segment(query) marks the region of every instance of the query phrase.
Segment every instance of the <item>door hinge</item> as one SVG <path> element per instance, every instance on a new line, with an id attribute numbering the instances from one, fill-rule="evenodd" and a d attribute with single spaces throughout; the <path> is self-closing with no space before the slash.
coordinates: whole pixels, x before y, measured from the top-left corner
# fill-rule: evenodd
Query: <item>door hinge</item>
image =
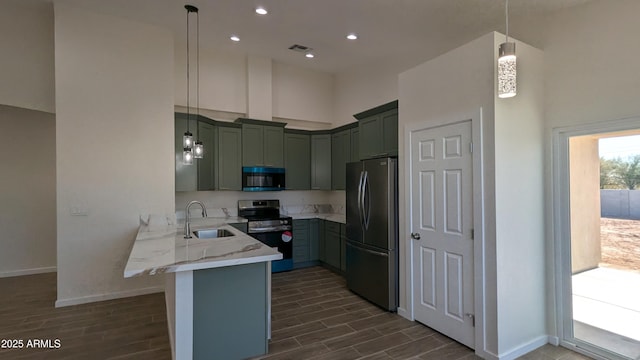
<path id="1" fill-rule="evenodd" d="M 475 233 L 473 228 L 470 230 L 471 234 L 471 238 L 473 241 L 475 237 Z"/>
<path id="2" fill-rule="evenodd" d="M 475 315 L 470 313 L 467 313 L 464 315 L 471 319 L 472 322 L 472 326 L 475 327 Z"/>
<path id="3" fill-rule="evenodd" d="M 473 153 L 473 144 L 471 141 L 469 145 L 470 151 L 470 153 Z"/>

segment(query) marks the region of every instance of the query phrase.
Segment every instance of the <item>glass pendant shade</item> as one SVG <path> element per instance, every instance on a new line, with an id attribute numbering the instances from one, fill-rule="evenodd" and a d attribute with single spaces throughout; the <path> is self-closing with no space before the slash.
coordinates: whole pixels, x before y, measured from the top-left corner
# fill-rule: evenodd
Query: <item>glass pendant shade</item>
<path id="1" fill-rule="evenodd" d="M 515 42 L 505 42 L 500 45 L 498 63 L 498 98 L 507 98 L 515 96 L 517 92 L 517 74 L 516 67 Z"/>
<path id="2" fill-rule="evenodd" d="M 190 150 L 193 146 L 193 134 L 188 131 L 184 133 L 183 140 L 183 148 L 186 148 Z"/>
<path id="3" fill-rule="evenodd" d="M 204 151 L 203 144 L 201 141 L 196 141 L 193 149 L 194 157 L 194 158 L 199 159 L 203 158 Z"/>
<path id="4" fill-rule="evenodd" d="M 194 158 L 192 150 L 187 148 L 184 148 L 183 151 L 183 164 L 188 165 L 192 165 L 193 163 L 193 158 Z"/>

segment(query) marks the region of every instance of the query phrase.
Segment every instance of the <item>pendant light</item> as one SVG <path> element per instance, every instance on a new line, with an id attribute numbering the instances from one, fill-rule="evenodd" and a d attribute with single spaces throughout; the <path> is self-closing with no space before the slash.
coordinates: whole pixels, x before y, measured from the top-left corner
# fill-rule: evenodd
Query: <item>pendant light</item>
<path id="1" fill-rule="evenodd" d="M 197 54 L 196 59 L 197 63 L 196 76 L 196 87 L 197 111 L 196 115 L 199 116 L 199 17 L 198 8 L 192 5 L 185 5 L 185 9 L 187 10 L 187 40 L 186 44 L 187 54 L 187 108 L 187 130 L 183 137 L 183 163 L 186 165 L 192 165 L 194 158 L 198 159 L 203 158 L 204 152 L 204 147 L 202 141 L 193 141 L 193 135 L 190 131 L 191 110 L 190 105 L 190 40 L 189 34 L 190 30 L 189 21 L 189 17 L 190 13 L 195 13 L 197 22 L 196 27 L 196 33 L 197 41 L 196 48 Z"/>
<path id="2" fill-rule="evenodd" d="M 506 33 L 506 39 L 504 43 L 500 44 L 499 48 L 498 69 L 498 98 L 507 98 L 515 96 L 517 84 L 516 77 L 517 74 L 516 69 L 516 63 L 515 42 L 509 42 L 508 21 L 508 0 L 505 0 Z"/>

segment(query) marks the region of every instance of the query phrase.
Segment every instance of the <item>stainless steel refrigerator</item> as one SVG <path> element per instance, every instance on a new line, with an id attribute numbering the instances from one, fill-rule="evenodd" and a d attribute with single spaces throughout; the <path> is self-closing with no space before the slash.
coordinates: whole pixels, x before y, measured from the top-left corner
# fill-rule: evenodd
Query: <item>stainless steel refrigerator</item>
<path id="1" fill-rule="evenodd" d="M 346 256 L 346 271 L 347 285 L 349 289 L 372 302 L 390 311 L 396 311 L 398 304 L 398 198 L 397 175 L 397 158 L 380 158 L 361 161 L 347 164 L 346 173 L 346 229 L 347 233 Z"/>

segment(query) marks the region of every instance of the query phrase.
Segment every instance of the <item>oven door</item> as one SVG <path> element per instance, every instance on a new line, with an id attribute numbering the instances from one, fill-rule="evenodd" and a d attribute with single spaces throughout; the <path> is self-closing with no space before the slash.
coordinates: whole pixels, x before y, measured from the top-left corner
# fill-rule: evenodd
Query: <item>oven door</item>
<path id="1" fill-rule="evenodd" d="M 249 235 L 270 247 L 277 248 L 279 252 L 283 254 L 283 259 L 281 260 L 272 261 L 272 272 L 288 271 L 293 269 L 293 263 L 292 254 L 293 250 L 292 245 L 292 239 L 291 230 L 286 231 L 267 232 L 259 233 L 249 233 Z"/>

